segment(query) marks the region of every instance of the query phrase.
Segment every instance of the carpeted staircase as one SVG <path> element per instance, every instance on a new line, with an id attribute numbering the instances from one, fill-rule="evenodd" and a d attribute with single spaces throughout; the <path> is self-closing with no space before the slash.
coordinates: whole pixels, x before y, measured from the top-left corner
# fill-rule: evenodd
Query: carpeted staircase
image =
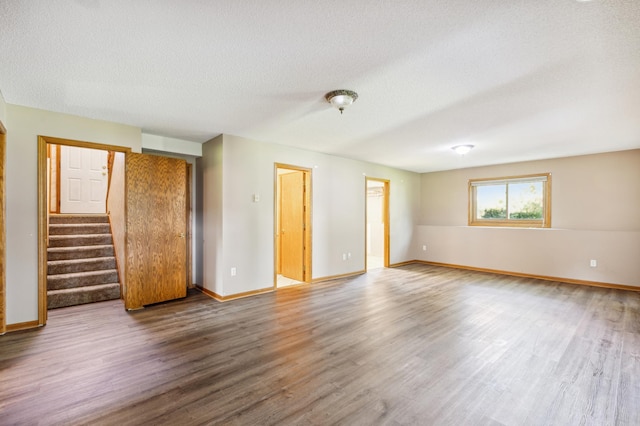
<path id="1" fill-rule="evenodd" d="M 50 215 L 47 278 L 47 300 L 49 309 L 115 299 L 120 299 L 120 288 L 108 215 L 61 215 Z"/>

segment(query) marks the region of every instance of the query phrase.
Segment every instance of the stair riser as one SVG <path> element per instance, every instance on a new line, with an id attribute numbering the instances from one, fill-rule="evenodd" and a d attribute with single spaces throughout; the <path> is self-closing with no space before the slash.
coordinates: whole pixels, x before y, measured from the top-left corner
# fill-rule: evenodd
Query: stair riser
<path id="1" fill-rule="evenodd" d="M 49 237 L 49 247 L 70 247 L 79 246 L 102 245 L 112 245 L 112 239 L 110 234 L 105 234 L 103 235 L 79 236 L 53 236 Z"/>
<path id="2" fill-rule="evenodd" d="M 68 250 L 54 251 L 49 250 L 47 256 L 47 261 L 65 260 L 80 259 L 102 257 L 114 257 L 114 250 L 112 245 L 107 247 L 93 248 L 95 249 L 87 248 L 78 249 L 71 247 Z"/>
<path id="3" fill-rule="evenodd" d="M 94 224 L 72 225 L 67 224 L 61 225 L 49 225 L 49 235 L 73 235 L 96 234 L 106 234 L 110 233 L 110 227 L 108 223 L 106 224 Z"/>
<path id="4" fill-rule="evenodd" d="M 117 271 L 113 270 L 114 271 L 106 271 L 96 274 L 91 274 L 69 277 L 62 275 L 49 275 L 47 278 L 47 290 L 56 290 L 73 288 L 112 283 L 118 283 L 118 276 Z"/>
<path id="5" fill-rule="evenodd" d="M 79 216 L 75 215 L 71 216 L 57 215 L 50 215 L 49 218 L 49 224 L 69 224 L 92 223 L 109 223 L 108 216 L 104 215 L 97 215 Z"/>
<path id="6" fill-rule="evenodd" d="M 108 288 L 90 288 L 75 292 L 60 294 L 48 294 L 47 298 L 48 308 L 51 309 L 96 302 L 119 299 L 120 297 L 120 290 L 119 285 L 115 285 Z"/>
<path id="7" fill-rule="evenodd" d="M 84 272 L 115 269 L 116 265 L 115 258 L 107 258 L 95 259 L 84 261 L 75 261 L 69 262 L 48 264 L 47 271 L 47 275 L 65 274 L 79 272 Z"/>

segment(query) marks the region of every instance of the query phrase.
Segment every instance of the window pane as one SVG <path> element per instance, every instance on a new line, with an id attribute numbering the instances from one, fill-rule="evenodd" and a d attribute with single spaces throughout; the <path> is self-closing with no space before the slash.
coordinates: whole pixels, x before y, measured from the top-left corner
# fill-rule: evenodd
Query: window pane
<path id="1" fill-rule="evenodd" d="M 508 207 L 509 215 L 509 219 L 518 219 L 522 220 L 543 219 L 543 182 L 528 182 L 526 183 L 512 183 L 508 185 L 509 197 L 509 203 Z"/>
<path id="2" fill-rule="evenodd" d="M 476 207 L 477 205 L 476 216 L 477 219 L 506 219 L 507 215 L 506 206 L 506 184 L 501 184 L 499 185 L 486 185 L 476 187 Z"/>

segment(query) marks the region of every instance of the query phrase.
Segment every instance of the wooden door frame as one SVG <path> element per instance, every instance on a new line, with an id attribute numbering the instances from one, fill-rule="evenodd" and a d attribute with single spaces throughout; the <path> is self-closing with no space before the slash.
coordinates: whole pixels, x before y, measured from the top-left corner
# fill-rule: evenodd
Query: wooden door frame
<path id="1" fill-rule="evenodd" d="M 312 169 L 288 164 L 278 163 L 274 163 L 274 200 L 273 204 L 274 212 L 274 255 L 273 288 L 277 291 L 277 281 L 279 241 L 278 219 L 279 209 L 279 201 L 278 188 L 279 182 L 278 173 L 278 169 L 285 169 L 304 172 L 303 173 L 305 187 L 304 206 L 305 215 L 304 244 L 303 275 L 303 282 L 307 283 L 311 283 L 312 279 Z"/>
<path id="2" fill-rule="evenodd" d="M 186 264 L 187 272 L 187 288 L 195 288 L 193 281 L 193 252 L 192 248 L 193 236 L 193 224 L 192 191 L 193 187 L 192 183 L 193 175 L 193 165 L 187 161 L 187 182 L 186 195 L 187 217 L 186 222 L 187 226 L 186 241 L 187 246 L 186 248 L 187 266 Z"/>
<path id="3" fill-rule="evenodd" d="M 6 200 L 5 182 L 6 140 L 6 128 L 0 120 L 0 336 L 6 332 L 6 223 Z"/>
<path id="4" fill-rule="evenodd" d="M 38 135 L 38 154 L 37 171 L 38 193 L 38 326 L 45 326 L 47 319 L 47 269 L 48 225 L 48 214 L 49 206 L 47 194 L 47 148 L 48 144 L 64 145 L 120 152 L 127 153 L 131 152 L 131 148 L 90 142 L 74 140 Z"/>
<path id="5" fill-rule="evenodd" d="M 61 152 L 60 145 L 52 144 L 47 144 L 47 158 L 50 159 L 51 157 L 51 146 L 55 146 L 55 156 L 56 184 L 54 189 L 56 196 L 56 205 L 52 207 L 50 203 L 51 195 L 51 188 L 49 188 L 49 194 L 48 198 L 49 206 L 49 214 L 60 214 L 60 196 L 61 192 L 60 185 L 60 172 L 61 165 L 60 158 Z M 53 166 L 51 163 L 48 172 L 48 177 L 50 180 L 53 173 Z"/>
<path id="6" fill-rule="evenodd" d="M 364 218 L 365 238 L 364 243 L 365 251 L 364 249 L 365 259 L 365 271 L 368 270 L 367 259 L 367 245 L 368 241 L 367 234 L 368 200 L 368 183 L 371 181 L 383 183 L 384 192 L 383 203 L 383 215 L 384 227 L 383 236 L 384 252 L 383 257 L 384 263 L 384 267 L 388 268 L 390 264 L 389 260 L 390 254 L 389 241 L 390 243 L 389 234 L 390 225 L 389 220 L 389 194 L 390 180 L 386 179 L 366 177 L 365 175 L 365 213 Z"/>

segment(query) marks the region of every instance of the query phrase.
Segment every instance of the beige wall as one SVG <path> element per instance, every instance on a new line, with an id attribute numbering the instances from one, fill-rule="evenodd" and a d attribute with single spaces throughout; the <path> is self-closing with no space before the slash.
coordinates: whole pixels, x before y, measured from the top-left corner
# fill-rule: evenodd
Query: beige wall
<path id="1" fill-rule="evenodd" d="M 107 199 L 107 211 L 110 220 L 114 246 L 117 262 L 120 283 L 122 289 L 126 285 L 125 280 L 125 252 L 126 238 L 125 193 L 125 154 L 121 152 L 116 152 L 112 168 L 111 182 Z"/>
<path id="2" fill-rule="evenodd" d="M 37 276 L 38 266 L 37 255 L 38 251 L 37 230 L 37 136 L 41 135 L 120 146 L 129 147 L 135 152 L 141 152 L 141 130 L 134 127 L 7 104 L 6 108 L 7 146 L 7 165 L 6 170 L 7 194 L 7 236 L 7 282 L 6 287 L 7 325 L 38 320 L 38 289 Z"/>
<path id="3" fill-rule="evenodd" d="M 415 258 L 423 260 L 507 271 L 616 284 L 640 286 L 640 219 L 640 150 L 619 152 L 492 166 L 423 174 L 420 224 L 416 231 Z M 474 178 L 500 177 L 545 172 L 552 173 L 552 229 L 514 229 L 467 226 L 468 192 L 468 180 Z M 597 260 L 598 266 L 592 269 L 588 264 L 591 259 Z M 424 244 L 428 250 L 421 250 Z"/>
<path id="4" fill-rule="evenodd" d="M 412 235 L 419 215 L 420 178 L 418 174 L 382 166 L 274 144 L 262 143 L 228 135 L 224 135 L 203 147 L 204 234 L 204 287 L 224 296 L 241 293 L 273 286 L 274 262 L 274 163 L 283 163 L 312 169 L 312 275 L 313 279 L 361 271 L 365 264 L 365 214 L 366 192 L 365 176 L 390 179 L 390 262 L 395 263 L 412 260 Z M 350 260 L 342 261 L 342 253 L 352 253 Z M 229 270 L 236 267 L 237 275 L 232 277 Z M 253 194 L 259 195 L 260 202 L 253 202 Z M 222 226 L 221 234 L 214 231 L 215 226 Z"/>

